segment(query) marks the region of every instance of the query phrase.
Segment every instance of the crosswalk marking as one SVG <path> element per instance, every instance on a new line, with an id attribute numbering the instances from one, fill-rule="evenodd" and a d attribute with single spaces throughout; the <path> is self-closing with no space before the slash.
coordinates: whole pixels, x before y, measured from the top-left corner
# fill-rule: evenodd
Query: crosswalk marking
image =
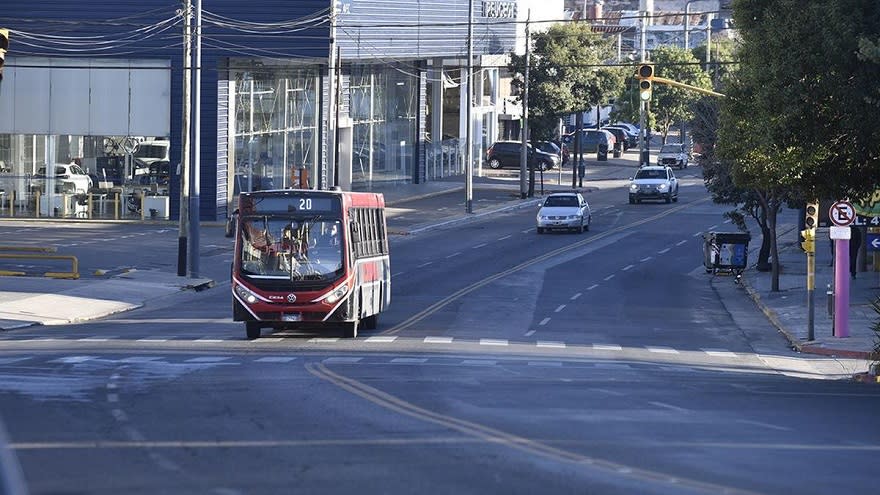
<path id="1" fill-rule="evenodd" d="M 371 336 L 364 341 L 370 343 L 389 343 L 394 342 L 397 338 L 397 336 Z"/>
<path id="2" fill-rule="evenodd" d="M 606 350 L 621 351 L 622 349 L 623 348 L 619 345 L 611 344 L 593 344 L 592 347 L 595 350 Z"/>
<path id="3" fill-rule="evenodd" d="M 566 346 L 567 345 L 563 342 L 551 341 L 538 341 L 536 345 L 538 346 L 536 347 L 559 348 L 565 348 Z"/>
<path id="4" fill-rule="evenodd" d="M 428 362 L 427 358 L 395 358 L 390 361 L 393 364 L 422 364 Z"/>
<path id="5" fill-rule="evenodd" d="M 667 354 L 677 354 L 680 352 L 670 347 L 658 346 L 646 346 L 645 348 L 650 352 L 656 353 Z"/>
<path id="6" fill-rule="evenodd" d="M 452 343 L 454 338 L 450 337 L 429 337 L 424 338 L 423 342 L 426 343 L 441 344 Z"/>
<path id="7" fill-rule="evenodd" d="M 508 340 L 502 339 L 480 339 L 479 344 L 482 345 L 501 346 L 505 346 L 509 345 Z"/>
<path id="8" fill-rule="evenodd" d="M 259 358 L 255 360 L 256 362 L 271 363 L 287 363 L 297 359 L 296 357 L 285 356 L 281 357 L 270 356 L 266 357 Z"/>
<path id="9" fill-rule="evenodd" d="M 497 361 L 491 360 L 464 360 L 460 363 L 463 365 L 482 366 L 492 366 L 498 363 Z"/>
<path id="10" fill-rule="evenodd" d="M 708 355 L 716 357 L 724 357 L 733 358 L 737 357 L 736 353 L 723 349 L 700 349 Z"/>
<path id="11" fill-rule="evenodd" d="M 344 363 L 351 364 L 360 362 L 364 358 L 358 357 L 330 357 L 323 360 L 323 362 L 328 363 Z"/>
<path id="12" fill-rule="evenodd" d="M 207 357 L 198 357 L 189 359 L 184 362 L 191 363 L 214 363 L 226 361 L 231 358 L 228 357 L 205 356 Z"/>
<path id="13" fill-rule="evenodd" d="M 341 339 L 337 338 L 331 338 L 317 337 L 308 340 L 308 343 L 314 343 L 318 344 L 327 343 L 332 343 L 336 342 Z"/>
<path id="14" fill-rule="evenodd" d="M 75 364 L 85 362 L 91 360 L 97 359 L 97 356 L 67 356 L 48 361 L 52 363 Z"/>

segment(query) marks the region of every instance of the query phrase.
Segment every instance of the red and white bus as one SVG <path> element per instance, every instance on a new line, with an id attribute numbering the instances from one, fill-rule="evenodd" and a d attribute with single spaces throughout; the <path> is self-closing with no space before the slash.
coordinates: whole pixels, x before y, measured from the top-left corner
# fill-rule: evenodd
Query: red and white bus
<path id="1" fill-rule="evenodd" d="M 391 294 L 391 274 L 383 195 L 374 193 L 285 189 L 241 193 L 235 228 L 235 254 L 232 267 L 233 320 L 245 322 L 247 339 L 259 338 L 262 328 L 291 328 L 321 325 L 342 327 L 344 337 L 356 337 L 360 323 L 369 330 L 377 327 L 379 313 L 389 306 Z"/>

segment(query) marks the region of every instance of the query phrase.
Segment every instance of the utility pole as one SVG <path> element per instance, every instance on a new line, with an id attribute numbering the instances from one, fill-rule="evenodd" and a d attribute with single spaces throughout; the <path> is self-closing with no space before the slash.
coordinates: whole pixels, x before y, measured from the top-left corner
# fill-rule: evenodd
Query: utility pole
<path id="1" fill-rule="evenodd" d="M 639 101 L 639 122 L 640 132 L 639 145 L 640 167 L 649 163 L 648 135 L 647 130 L 647 110 L 649 101 Z M 640 24 L 641 28 L 640 39 L 640 60 L 642 63 L 646 62 L 646 38 L 647 21 L 648 11 L 642 11 Z"/>
<path id="2" fill-rule="evenodd" d="M 528 186 L 527 191 L 526 176 L 528 161 L 528 155 L 527 151 L 529 131 L 528 120 L 528 104 L 529 88 L 530 66 L 530 28 L 529 24 L 530 16 L 530 10 L 529 8 L 525 28 L 525 72 L 524 89 L 522 103 L 521 149 L 520 164 L 520 188 L 521 198 L 524 199 L 532 193 L 534 189 L 533 185 Z M 533 184 L 534 176 L 532 172 L 529 177 L 531 185 Z"/>
<path id="3" fill-rule="evenodd" d="M 191 195 L 190 199 L 189 220 L 190 232 L 189 239 L 191 248 L 189 252 L 190 278 L 199 278 L 199 267 L 200 206 L 200 130 L 201 76 L 202 0 L 195 0 L 195 48 L 193 68 L 194 72 L 193 82 L 194 94 L 193 98 L 192 125 L 193 136 L 192 145 Z"/>
<path id="4" fill-rule="evenodd" d="M 191 84 L 192 56 L 191 52 L 192 34 L 192 9 L 191 0 L 186 0 L 184 7 L 184 43 L 183 66 L 183 117 L 181 133 L 182 140 L 181 144 L 180 191 L 178 246 L 178 256 L 177 275 L 183 277 L 187 275 L 187 235 L 189 228 L 189 179 L 191 164 L 190 160 L 191 106 Z"/>
<path id="5" fill-rule="evenodd" d="M 472 176 L 473 168 L 473 139 L 472 110 L 473 102 L 472 98 L 473 92 L 473 16 L 473 0 L 468 0 L 469 7 L 468 16 L 467 61 L 467 83 L 466 88 L 467 92 L 466 103 L 466 138 L 465 142 L 466 148 L 465 152 L 466 208 L 466 213 L 473 213 L 473 180 Z"/>
<path id="6" fill-rule="evenodd" d="M 330 33 L 327 78 L 328 84 L 328 109 L 327 118 L 328 122 L 327 131 L 327 138 L 328 144 L 326 156 L 326 165 L 319 174 L 318 185 L 317 189 L 326 189 L 335 182 L 328 177 L 335 171 L 336 167 L 337 133 L 336 128 L 338 124 L 336 121 L 337 87 L 335 73 L 337 52 L 336 47 L 337 2 L 334 0 L 331 7 L 330 20 Z"/>

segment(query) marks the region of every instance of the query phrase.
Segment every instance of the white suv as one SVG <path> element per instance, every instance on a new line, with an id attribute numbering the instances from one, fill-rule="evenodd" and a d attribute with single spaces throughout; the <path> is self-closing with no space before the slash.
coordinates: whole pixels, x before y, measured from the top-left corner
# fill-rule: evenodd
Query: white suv
<path id="1" fill-rule="evenodd" d="M 670 143 L 668 144 L 663 144 L 660 150 L 657 161 L 658 166 L 663 166 L 676 167 L 680 169 L 688 168 L 689 158 L 689 154 L 686 149 L 684 144 L 676 143 Z"/>
<path id="2" fill-rule="evenodd" d="M 78 164 L 54 164 L 55 172 L 56 192 L 76 194 L 86 194 L 92 189 L 92 179 Z M 46 167 L 40 167 L 35 177 L 42 179 L 46 179 Z"/>
<path id="3" fill-rule="evenodd" d="M 646 166 L 639 169 L 635 176 L 631 179 L 631 183 L 629 189 L 629 204 L 639 203 L 644 199 L 656 199 L 663 200 L 667 203 L 678 200 L 679 185 L 675 176 L 671 168 L 663 166 Z"/>

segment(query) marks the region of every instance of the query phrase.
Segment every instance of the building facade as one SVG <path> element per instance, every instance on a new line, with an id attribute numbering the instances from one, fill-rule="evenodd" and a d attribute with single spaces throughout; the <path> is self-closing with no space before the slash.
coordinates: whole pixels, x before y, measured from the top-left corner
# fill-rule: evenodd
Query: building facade
<path id="1" fill-rule="evenodd" d="M 0 215 L 111 218 L 177 218 L 186 143 L 198 144 L 198 202 L 202 220 L 225 219 L 239 191 L 292 187 L 368 190 L 384 184 L 413 184 L 464 172 L 461 160 L 467 101 L 467 56 L 469 44 L 475 56 L 474 136 L 492 138 L 499 101 L 498 66 L 480 66 L 481 61 L 511 52 L 515 44 L 517 5 L 513 0 L 342 0 L 263 0 L 205 3 L 198 17 L 182 3 L 176 5 L 150 0 L 113 2 L 46 0 L 37 11 L 29 1 L 7 0 L 0 18 L 0 27 L 10 29 L 10 42 L 0 90 Z M 53 165 L 73 162 L 89 175 L 92 185 L 87 194 L 72 186 L 73 177 L 52 174 Z M 185 56 L 189 32 L 201 47 L 199 60 Z M 198 124 L 198 140 L 185 138 L 188 123 Z M 473 38 L 467 37 L 470 12 L 474 19 Z M 186 84 L 190 74 L 201 81 L 197 88 Z M 197 113 L 187 112 L 198 99 Z"/>

